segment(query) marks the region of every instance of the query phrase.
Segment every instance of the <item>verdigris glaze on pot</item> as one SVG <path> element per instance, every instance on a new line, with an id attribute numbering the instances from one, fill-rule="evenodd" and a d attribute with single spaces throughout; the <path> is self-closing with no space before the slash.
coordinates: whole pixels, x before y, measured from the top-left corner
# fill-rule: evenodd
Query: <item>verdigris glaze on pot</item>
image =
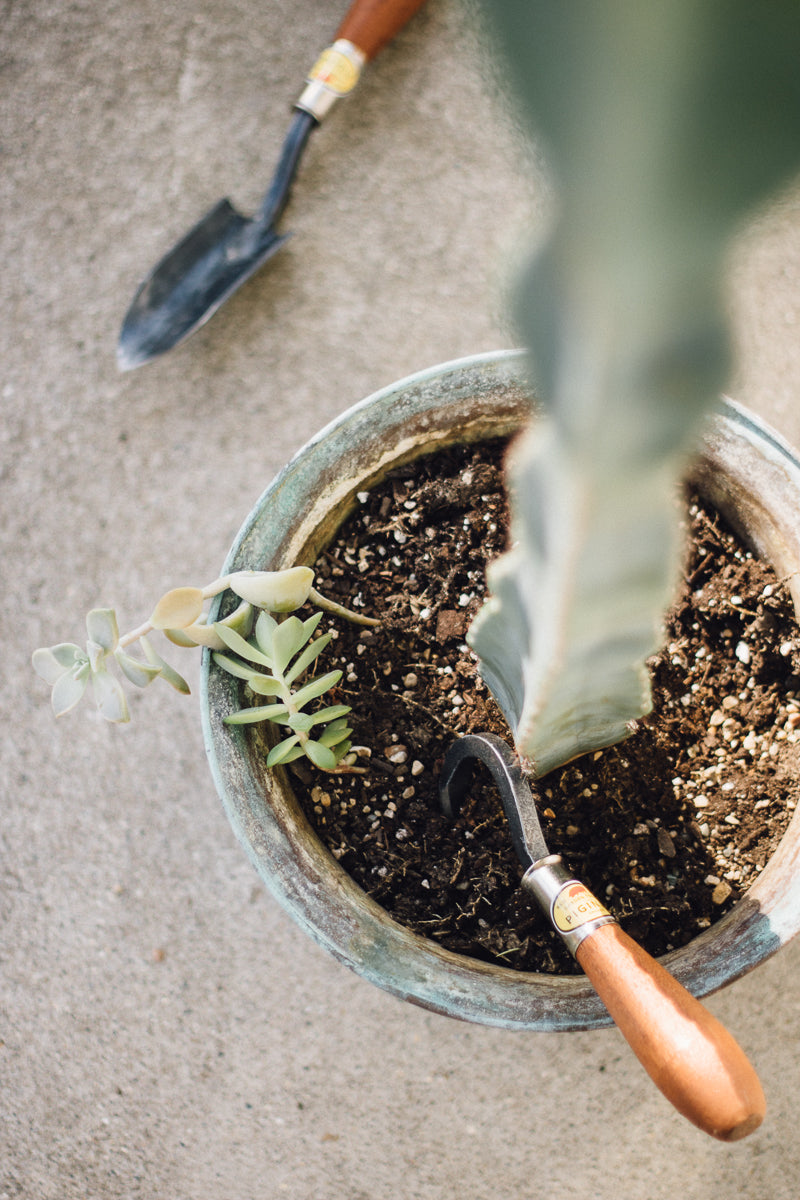
<path id="1" fill-rule="evenodd" d="M 231 824 L 267 887 L 296 921 L 319 943 L 350 968 L 394 995 L 447 1015 L 484 1024 L 529 1030 L 578 1030 L 611 1023 L 605 1009 L 585 979 L 524 973 L 454 954 L 398 925 L 350 879 L 317 837 L 304 816 L 283 770 L 269 772 L 252 749 L 245 728 L 223 725 L 223 718 L 239 706 L 237 681 L 215 667 L 206 654 L 201 681 L 204 734 L 211 770 Z M 368 489 L 391 468 L 449 444 L 511 433 L 531 414 L 531 402 L 522 381 L 522 354 L 499 352 L 445 364 L 407 378 L 371 396 L 336 419 L 299 452 L 257 502 L 231 550 L 222 571 L 275 568 L 312 562 L 357 502 L 356 492 Z M 737 405 L 725 400 L 712 423 L 693 474 L 701 490 L 790 586 L 797 611 L 800 607 L 800 463 L 784 441 Z M 776 951 L 800 930 L 800 813 L 796 813 L 778 849 L 749 891 L 727 916 L 689 943 L 660 960 L 695 994 L 702 997 L 733 981 Z"/>

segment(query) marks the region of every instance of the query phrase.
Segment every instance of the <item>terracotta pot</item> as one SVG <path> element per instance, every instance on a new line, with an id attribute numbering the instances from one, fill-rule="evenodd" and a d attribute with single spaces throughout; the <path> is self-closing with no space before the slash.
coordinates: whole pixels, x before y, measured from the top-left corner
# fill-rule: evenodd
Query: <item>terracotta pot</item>
<path id="1" fill-rule="evenodd" d="M 325 848 L 303 816 L 284 771 L 269 772 L 251 749 L 245 728 L 225 726 L 221 719 L 238 706 L 237 682 L 205 658 L 202 679 L 204 733 L 211 770 L 233 828 L 270 891 L 307 932 L 338 959 L 385 990 L 437 1012 L 480 1023 L 531 1030 L 575 1030 L 611 1023 L 586 979 L 521 973 L 454 954 L 398 925 L 354 883 Z M 501 352 L 442 365 L 400 381 L 350 409 L 308 443 L 260 498 L 241 530 L 222 570 L 280 567 L 312 562 L 356 504 L 356 492 L 369 489 L 391 468 L 449 444 L 512 432 L 531 412 L 520 383 L 521 355 Z M 702 491 L 790 586 L 800 612 L 800 464 L 788 445 L 742 408 L 725 401 L 704 443 L 696 477 Z M 800 817 L 796 813 L 777 851 L 748 892 L 723 919 L 662 961 L 695 995 L 703 996 L 733 981 L 779 949 L 800 929 Z"/>

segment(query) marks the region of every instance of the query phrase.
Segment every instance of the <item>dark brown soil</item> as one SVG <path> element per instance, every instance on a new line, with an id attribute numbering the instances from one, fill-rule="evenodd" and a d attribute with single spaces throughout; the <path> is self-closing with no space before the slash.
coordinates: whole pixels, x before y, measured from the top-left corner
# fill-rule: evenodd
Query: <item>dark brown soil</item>
<path id="1" fill-rule="evenodd" d="M 336 621 L 336 637 L 324 665 L 345 671 L 335 702 L 349 703 L 364 776 L 329 776 L 298 766 L 293 782 L 299 798 L 324 843 L 355 880 L 399 922 L 457 952 L 524 970 L 569 973 L 578 968 L 519 886 L 520 871 L 499 799 L 487 779 L 479 778 L 457 821 L 451 825 L 438 809 L 437 778 L 443 754 L 455 734 L 490 729 L 511 740 L 506 724 L 479 676 L 463 636 L 483 597 L 485 563 L 505 547 L 506 514 L 500 467 L 503 445 L 448 451 L 398 471 L 367 496 L 318 564 L 319 589 L 382 620 L 375 631 Z M 800 638 L 788 594 L 769 568 L 753 558 L 713 512 L 692 495 L 687 504 L 688 545 L 684 585 L 667 622 L 664 648 L 651 664 L 655 708 L 626 742 L 554 771 L 535 787 L 545 839 L 654 956 L 683 944 L 729 909 L 758 874 L 781 838 L 796 803 L 800 764 Z"/>

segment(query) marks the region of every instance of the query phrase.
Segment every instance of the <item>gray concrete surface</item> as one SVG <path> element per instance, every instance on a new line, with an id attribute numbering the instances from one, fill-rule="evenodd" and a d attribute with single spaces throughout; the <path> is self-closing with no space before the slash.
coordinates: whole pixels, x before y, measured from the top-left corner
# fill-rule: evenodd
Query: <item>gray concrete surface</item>
<path id="1" fill-rule="evenodd" d="M 287 249 L 190 342 L 150 367 L 120 376 L 113 357 L 119 323 L 141 274 L 222 194 L 249 209 L 264 190 L 287 120 L 287 107 L 345 7 L 305 0 L 106 1 L 5 0 L 2 10 L 2 278 L 2 671 L 0 869 L 0 1200 L 248 1200 L 285 1194 L 296 1200 L 497 1200 L 526 1195 L 579 1200 L 794 1200 L 798 1190 L 798 944 L 710 1002 L 746 1047 L 761 1073 L 771 1107 L 763 1130 L 732 1148 L 712 1142 L 677 1117 L 644 1077 L 616 1032 L 529 1037 L 454 1023 L 395 1001 L 344 970 L 306 940 L 263 891 L 226 823 L 205 765 L 196 701 L 157 688 L 135 700 L 131 726 L 110 729 L 84 709 L 56 724 L 28 658 L 35 645 L 81 636 L 83 613 L 97 603 L 116 605 L 124 622 L 138 622 L 164 586 L 213 578 L 246 511 L 283 462 L 314 429 L 372 390 L 428 364 L 514 343 L 504 316 L 506 267 L 522 225 L 547 209 L 544 183 L 522 170 L 512 137 L 481 79 L 482 56 L 456 0 L 433 0 L 312 141 L 285 225 L 297 234 Z M 730 297 L 741 361 L 730 391 L 800 443 L 800 193 L 792 191 L 748 229 L 731 260 Z"/>

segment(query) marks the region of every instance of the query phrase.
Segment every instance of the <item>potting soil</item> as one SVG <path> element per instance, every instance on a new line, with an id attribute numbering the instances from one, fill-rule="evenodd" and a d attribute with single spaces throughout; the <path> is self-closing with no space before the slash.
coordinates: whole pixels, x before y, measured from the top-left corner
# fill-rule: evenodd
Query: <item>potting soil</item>
<path id="1" fill-rule="evenodd" d="M 318 589 L 382 622 L 369 631 L 339 619 L 322 669 L 344 671 L 333 701 L 350 704 L 361 775 L 332 776 L 301 763 L 293 765 L 292 786 L 320 838 L 346 871 L 398 922 L 454 951 L 522 970 L 569 973 L 579 969 L 519 885 L 521 873 L 499 800 L 488 776 L 478 776 L 457 820 L 451 824 L 439 810 L 437 783 L 443 754 L 455 735 L 489 730 L 513 740 L 465 642 L 466 629 L 485 596 L 485 565 L 506 546 L 507 512 L 502 479 L 503 442 L 447 450 L 396 471 L 367 495 L 317 563 Z M 650 661 L 654 707 L 625 742 L 575 761 L 533 785 L 546 839 L 639 942 L 656 956 L 685 943 L 727 911 L 761 871 L 786 829 L 800 789 L 800 637 L 788 593 L 769 566 L 755 559 L 713 509 L 691 494 L 685 502 L 686 553 L 681 590 L 666 620 L 662 650 Z"/>

